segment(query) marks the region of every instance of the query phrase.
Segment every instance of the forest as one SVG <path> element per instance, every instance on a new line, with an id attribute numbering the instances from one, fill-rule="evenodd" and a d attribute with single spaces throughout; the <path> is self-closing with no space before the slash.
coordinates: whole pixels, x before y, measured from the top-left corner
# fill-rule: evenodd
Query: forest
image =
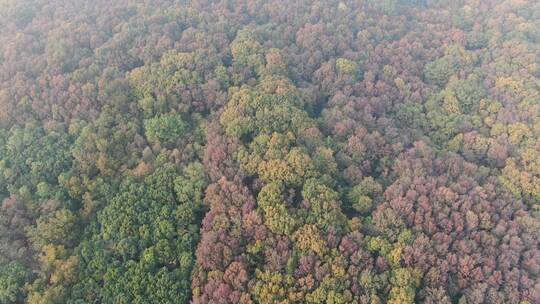
<path id="1" fill-rule="evenodd" d="M 145 303 L 242 304 L 326 303 L 331 304 L 540 304 L 540 1 L 527 0 L 61 0 L 0 0 L 0 304 L 141 304 Z"/>

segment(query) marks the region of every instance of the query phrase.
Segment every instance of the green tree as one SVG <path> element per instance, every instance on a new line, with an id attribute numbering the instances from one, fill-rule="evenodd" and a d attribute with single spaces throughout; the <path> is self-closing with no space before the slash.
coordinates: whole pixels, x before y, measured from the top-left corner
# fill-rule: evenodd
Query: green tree
<path id="1" fill-rule="evenodd" d="M 187 128 L 187 125 L 179 114 L 170 113 L 168 114 L 162 114 L 158 116 L 148 119 L 144 120 L 144 124 L 145 132 L 147 139 L 151 142 L 159 142 L 165 144 L 172 144 L 176 142 L 184 136 Z"/>
<path id="2" fill-rule="evenodd" d="M 366 177 L 357 185 L 352 188 L 347 195 L 348 199 L 351 203 L 353 208 L 358 212 L 362 213 L 366 213 L 372 210 L 374 206 L 374 200 L 377 196 L 381 194 L 382 190 L 382 186 L 378 183 L 371 177 Z"/>

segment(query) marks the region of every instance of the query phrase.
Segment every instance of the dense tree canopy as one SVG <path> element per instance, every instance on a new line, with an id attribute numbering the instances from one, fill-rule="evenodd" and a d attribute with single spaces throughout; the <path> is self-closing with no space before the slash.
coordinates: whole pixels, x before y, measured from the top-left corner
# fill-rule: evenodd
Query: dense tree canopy
<path id="1" fill-rule="evenodd" d="M 540 304 L 540 2 L 524 0 L 446 1 L 380 0 L 307 1 L 263 0 L 173 1 L 0 0 L 0 281 L 0 304 L 109 303 L 348 303 L 371 304 L 383 303 Z"/>

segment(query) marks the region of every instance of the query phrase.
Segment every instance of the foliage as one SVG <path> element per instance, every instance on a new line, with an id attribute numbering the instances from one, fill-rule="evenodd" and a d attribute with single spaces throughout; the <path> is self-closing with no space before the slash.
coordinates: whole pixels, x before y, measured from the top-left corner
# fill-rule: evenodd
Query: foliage
<path id="1" fill-rule="evenodd" d="M 23 0 L 0 2 L 0 162 L 0 303 L 426 303 L 540 303 L 540 110 L 538 78 L 540 74 L 539 1 L 490 0 L 480 1 L 367 0 L 349 1 L 218 0 L 214 1 L 107 1 Z"/>

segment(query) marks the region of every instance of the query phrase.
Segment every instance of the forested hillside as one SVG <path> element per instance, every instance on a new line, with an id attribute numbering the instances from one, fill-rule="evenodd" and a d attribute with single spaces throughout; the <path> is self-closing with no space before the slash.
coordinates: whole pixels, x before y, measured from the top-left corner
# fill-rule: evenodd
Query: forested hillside
<path id="1" fill-rule="evenodd" d="M 255 303 L 466 304 L 540 304 L 540 2 L 531 0 L 194 0 L 0 0 L 0 304 L 194 303 L 199 304 Z"/>

